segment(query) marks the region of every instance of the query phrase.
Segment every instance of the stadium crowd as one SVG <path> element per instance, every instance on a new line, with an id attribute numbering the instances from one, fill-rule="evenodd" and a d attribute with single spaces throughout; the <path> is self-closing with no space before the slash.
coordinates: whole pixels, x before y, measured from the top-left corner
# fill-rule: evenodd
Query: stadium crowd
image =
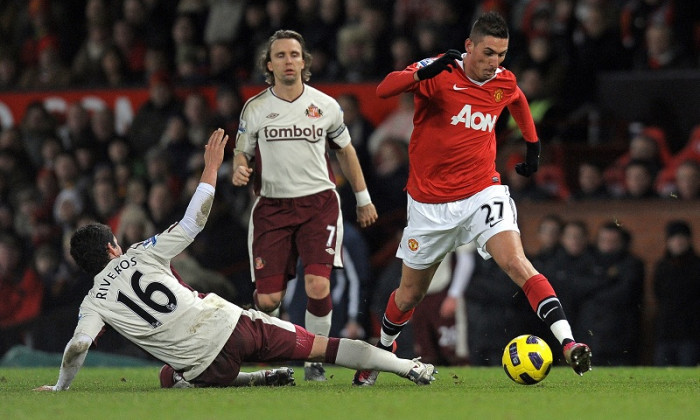
<path id="1" fill-rule="evenodd" d="M 515 176 L 515 163 L 521 161 L 522 143 L 516 124 L 505 116 L 497 124 L 499 147 L 508 152 L 498 166 L 516 202 L 654 199 L 700 201 L 700 124 L 693 131 L 670 137 L 669 128 L 643 122 L 626 125 L 622 134 L 597 130 L 596 76 L 607 71 L 661 71 L 700 68 L 699 3 L 674 0 L 436 0 L 432 1 L 392 0 L 31 0 L 0 3 L 0 93 L 65 89 L 142 87 L 148 89 L 148 97 L 124 132 L 117 131 L 113 109 L 92 112 L 76 101 L 63 116 L 52 114 L 40 100 L 29 104 L 17 125 L 2 126 L 0 134 L 0 356 L 17 344 L 59 353 L 71 335 L 79 303 L 93 282 L 78 269 L 67 251 L 67 241 L 76 228 L 94 220 L 109 225 L 123 245 L 151 236 L 179 219 L 204 166 L 199 152 L 214 127 L 234 135 L 243 101 L 240 86 L 263 83 L 263 75 L 254 67 L 262 44 L 278 28 L 294 29 L 302 34 L 313 57 L 311 84 L 373 82 L 416 61 L 455 48 L 462 50 L 473 17 L 493 8 L 509 18 L 511 41 L 506 64 L 517 76 L 528 99 L 544 148 L 543 165 L 535 178 Z M 584 222 L 547 215 L 540 226 L 542 248 L 532 261 L 554 284 L 578 336 L 586 337 L 594 352 L 594 364 L 629 365 L 641 363 L 639 333 L 645 272 L 643 262 L 628 249 L 635 234 L 611 222 L 592 233 Z M 333 331 L 354 338 L 375 339 L 386 291 L 398 282 L 393 256 L 405 221 L 405 185 L 408 169 L 407 146 L 412 126 L 413 98 L 402 96 L 396 109 L 376 127 L 361 111 L 360 98 L 349 93 L 338 97 L 380 218 L 378 225 L 352 233 L 345 247 L 353 247 L 353 265 L 361 268 L 359 299 L 349 299 L 351 280 L 337 300 L 359 305 L 343 314 Z M 172 263 L 200 291 L 212 291 L 240 305 L 251 306 L 252 294 L 246 242 L 251 190 L 233 188 L 225 172 L 207 225 L 195 243 Z M 700 331 L 700 258 L 692 247 L 693 221 L 677 221 L 666 226 L 665 257 L 655 262 L 654 293 L 659 303 L 659 349 L 653 363 L 697 365 Z M 499 364 L 502 345 L 524 328 L 550 338 L 529 313 L 526 300 L 492 262 L 475 258 L 472 270 L 453 272 L 470 276 L 460 298 L 466 299 L 469 356 L 459 360 L 477 365 Z M 592 152 L 576 165 L 574 178 L 566 176 L 566 157 L 557 155 L 558 145 L 575 142 L 594 148 L 605 140 L 622 146 L 612 160 L 597 160 Z M 146 357 L 118 336 L 107 334 L 98 348 L 117 353 Z M 354 196 L 340 175 L 337 179 L 348 231 L 353 230 Z M 175 87 L 214 86 L 217 94 L 212 103 L 195 89 L 184 97 L 176 95 Z M 399 348 L 412 354 L 412 333 L 405 333 Z"/>

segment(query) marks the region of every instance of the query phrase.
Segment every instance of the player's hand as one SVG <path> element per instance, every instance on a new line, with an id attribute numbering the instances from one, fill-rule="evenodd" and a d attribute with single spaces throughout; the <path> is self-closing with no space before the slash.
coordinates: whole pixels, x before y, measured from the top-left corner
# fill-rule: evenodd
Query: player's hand
<path id="1" fill-rule="evenodd" d="M 250 179 L 253 169 L 243 165 L 238 165 L 234 170 L 232 178 L 232 182 L 234 186 L 243 186 L 247 185 Z"/>
<path id="2" fill-rule="evenodd" d="M 204 161 L 205 167 L 219 169 L 223 161 L 224 153 L 226 144 L 229 138 L 225 133 L 223 129 L 219 128 L 212 133 L 207 144 L 205 146 Z"/>
<path id="3" fill-rule="evenodd" d="M 455 315 L 457 306 L 457 298 L 450 296 L 446 296 L 441 305 L 439 311 L 440 316 L 443 318 L 451 318 Z"/>
<path id="4" fill-rule="evenodd" d="M 528 177 L 537 172 L 539 164 L 539 159 L 541 147 L 539 141 L 535 142 L 527 142 L 527 150 L 525 162 L 522 162 L 515 165 L 515 169 L 517 173 L 523 176 Z"/>
<path id="5" fill-rule="evenodd" d="M 374 204 L 370 203 L 366 205 L 361 207 L 356 207 L 357 219 L 359 225 L 363 228 L 367 227 L 375 223 L 378 218 L 377 212 Z"/>
<path id="6" fill-rule="evenodd" d="M 418 79 L 421 80 L 432 78 L 445 70 L 451 73 L 452 67 L 456 68 L 457 65 L 455 60 L 462 60 L 462 55 L 458 50 L 450 49 L 443 55 L 438 58 L 428 65 L 419 69 L 417 72 Z"/>
<path id="7" fill-rule="evenodd" d="M 34 388 L 34 391 L 56 391 L 56 390 L 55 386 L 47 385 L 42 386 L 37 388 Z"/>

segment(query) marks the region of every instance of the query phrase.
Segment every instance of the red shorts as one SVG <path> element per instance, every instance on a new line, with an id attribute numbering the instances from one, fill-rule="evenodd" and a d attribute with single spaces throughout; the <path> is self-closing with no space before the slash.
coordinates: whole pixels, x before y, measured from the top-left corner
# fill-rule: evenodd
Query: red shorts
<path id="1" fill-rule="evenodd" d="M 249 231 L 252 237 L 252 245 L 249 241 L 249 250 L 252 278 L 259 293 L 272 293 L 284 290 L 288 280 L 295 278 L 297 261 L 300 256 L 305 267 L 311 265 L 321 265 L 340 268 L 342 264 L 341 244 L 343 235 L 342 220 L 339 204 L 339 198 L 335 190 L 327 190 L 309 196 L 279 199 L 275 198 L 259 197 L 254 206 Z"/>
<path id="2" fill-rule="evenodd" d="M 205 371 L 190 382 L 202 387 L 218 387 L 229 386 L 238 375 L 242 364 L 246 362 L 262 362 L 300 360 L 306 360 L 311 352 L 315 335 L 301 327 L 257 311 L 244 311 L 227 342 L 214 360 Z"/>

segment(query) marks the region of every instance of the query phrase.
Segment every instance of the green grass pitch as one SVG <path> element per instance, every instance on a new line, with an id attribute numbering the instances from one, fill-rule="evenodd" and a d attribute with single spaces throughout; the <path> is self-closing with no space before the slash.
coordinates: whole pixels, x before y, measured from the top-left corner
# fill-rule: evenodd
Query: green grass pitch
<path id="1" fill-rule="evenodd" d="M 533 420 L 556 419 L 700 419 L 700 368 L 597 368 L 580 378 L 567 367 L 555 367 L 542 383 L 530 386 L 519 385 L 509 380 L 501 368 L 439 367 L 436 381 L 431 386 L 419 386 L 392 374 L 382 373 L 375 387 L 359 388 L 350 385 L 353 372 L 339 367 L 327 367 L 328 382 L 315 383 L 303 382 L 303 367 L 295 367 L 298 386 L 277 388 L 175 389 L 159 389 L 158 367 L 120 368 L 83 367 L 69 391 L 57 393 L 33 392 L 34 387 L 55 383 L 59 368 L 0 368 L 0 420 L 87 419 L 93 420 L 122 419 L 134 420 L 147 419 L 302 419 L 306 420 L 379 419 L 401 420 L 418 419 L 522 419 Z M 244 371 L 254 370 L 259 367 L 247 366 Z"/>

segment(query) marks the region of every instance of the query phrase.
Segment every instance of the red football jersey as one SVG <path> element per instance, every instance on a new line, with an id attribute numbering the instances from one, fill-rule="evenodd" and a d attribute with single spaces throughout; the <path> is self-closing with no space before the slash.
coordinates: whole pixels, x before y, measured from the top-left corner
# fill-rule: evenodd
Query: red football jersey
<path id="1" fill-rule="evenodd" d="M 526 98 L 518 86 L 514 74 L 500 66 L 493 78 L 485 82 L 475 82 L 465 75 L 462 61 L 456 61 L 457 67 L 450 72 L 444 71 L 433 78 L 417 82 L 413 81 L 413 73 L 435 59 L 426 59 L 411 65 L 404 70 L 390 73 L 377 87 L 377 94 L 382 98 L 406 91 L 414 92 L 414 127 L 409 146 L 410 167 L 407 188 L 408 193 L 417 201 L 428 203 L 441 203 L 455 201 L 471 196 L 489 186 L 500 184 L 500 175 L 495 169 L 496 147 L 495 124 L 503 109 L 507 106 L 518 123 L 526 141 L 537 141 L 536 131 Z"/>

